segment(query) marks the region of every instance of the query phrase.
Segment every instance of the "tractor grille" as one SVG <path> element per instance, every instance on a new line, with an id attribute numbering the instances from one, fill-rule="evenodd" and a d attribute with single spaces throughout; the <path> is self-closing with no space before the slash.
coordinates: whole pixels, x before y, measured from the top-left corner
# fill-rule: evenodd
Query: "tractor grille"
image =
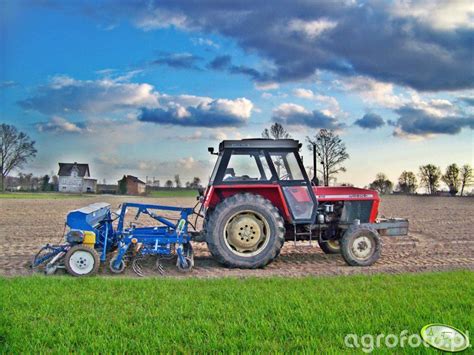
<path id="1" fill-rule="evenodd" d="M 369 221 L 373 201 L 369 200 L 370 201 L 344 201 L 344 206 L 341 217 L 341 223 L 352 223 L 354 219 L 359 219 L 361 223 L 368 223 Z"/>

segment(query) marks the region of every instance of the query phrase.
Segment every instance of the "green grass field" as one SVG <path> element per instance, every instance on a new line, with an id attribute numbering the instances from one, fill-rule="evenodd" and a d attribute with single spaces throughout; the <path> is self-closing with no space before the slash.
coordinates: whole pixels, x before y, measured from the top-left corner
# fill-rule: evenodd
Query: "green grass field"
<path id="1" fill-rule="evenodd" d="M 107 278 L 75 279 L 71 277 L 21 277 L 0 279 L 0 352 L 21 353 L 58 352 L 217 352 L 276 352 L 299 351 L 337 353 L 347 351 L 343 339 L 346 334 L 397 334 L 406 329 L 410 334 L 419 332 L 422 326 L 434 322 L 443 322 L 464 330 L 473 330 L 474 273 L 466 271 L 440 273 L 306 278 L 233 279 L 152 279 Z M 376 353 L 391 353 L 393 349 L 377 349 Z M 413 349 L 399 349 L 412 353 Z"/>

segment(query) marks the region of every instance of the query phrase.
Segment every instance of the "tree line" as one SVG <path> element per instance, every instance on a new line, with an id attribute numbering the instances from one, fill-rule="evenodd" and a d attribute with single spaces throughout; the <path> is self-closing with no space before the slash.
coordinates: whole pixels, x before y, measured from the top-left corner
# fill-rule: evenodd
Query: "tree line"
<path id="1" fill-rule="evenodd" d="M 441 168 L 433 164 L 427 164 L 419 167 L 418 175 L 419 181 L 416 174 L 411 171 L 403 171 L 399 177 L 396 189 L 398 192 L 406 194 L 414 194 L 420 186 L 424 188 L 428 194 L 435 194 L 439 191 L 442 181 L 448 186 L 449 192 L 453 197 L 459 193 L 463 197 L 466 188 L 474 183 L 473 168 L 468 164 L 459 167 L 455 162 L 447 166 L 443 174 Z M 390 194 L 394 189 L 394 184 L 387 177 L 384 173 L 378 173 L 374 181 L 368 186 L 372 189 L 376 190 L 382 194 Z"/>
<path id="2" fill-rule="evenodd" d="M 169 188 L 181 188 L 196 189 L 200 187 L 201 187 L 201 179 L 198 177 L 194 177 L 192 181 L 187 181 L 184 185 L 183 187 L 179 173 L 174 176 L 174 181 L 169 179 L 165 182 L 164 187 Z"/>

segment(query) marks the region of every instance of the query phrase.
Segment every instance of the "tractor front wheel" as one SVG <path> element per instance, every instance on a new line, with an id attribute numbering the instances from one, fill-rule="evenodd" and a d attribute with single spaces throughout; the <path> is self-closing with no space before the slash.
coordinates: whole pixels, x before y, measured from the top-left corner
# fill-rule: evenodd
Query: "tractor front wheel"
<path id="1" fill-rule="evenodd" d="M 206 224 L 206 241 L 211 254 L 221 263 L 229 267 L 242 268 L 258 268 L 267 265 L 278 255 L 283 244 L 285 232 L 284 221 L 276 207 L 268 200 L 259 195 L 246 193 L 233 195 L 217 205 Z"/>
<path id="2" fill-rule="evenodd" d="M 355 266 L 369 266 L 375 263 L 380 258 L 382 245 L 381 238 L 376 230 L 368 226 L 351 226 L 344 234 L 341 243 L 341 253 L 348 265 Z"/>

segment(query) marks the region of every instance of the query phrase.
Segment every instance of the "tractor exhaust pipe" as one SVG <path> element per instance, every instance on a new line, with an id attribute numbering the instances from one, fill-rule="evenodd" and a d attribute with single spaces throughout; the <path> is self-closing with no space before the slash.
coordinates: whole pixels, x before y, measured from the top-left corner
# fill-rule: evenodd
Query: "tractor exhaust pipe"
<path id="1" fill-rule="evenodd" d="M 319 186 L 319 181 L 317 177 L 317 158 L 316 145 L 315 143 L 311 144 L 313 145 L 313 168 L 314 174 L 313 179 L 312 179 L 314 184 L 317 186 Z"/>

